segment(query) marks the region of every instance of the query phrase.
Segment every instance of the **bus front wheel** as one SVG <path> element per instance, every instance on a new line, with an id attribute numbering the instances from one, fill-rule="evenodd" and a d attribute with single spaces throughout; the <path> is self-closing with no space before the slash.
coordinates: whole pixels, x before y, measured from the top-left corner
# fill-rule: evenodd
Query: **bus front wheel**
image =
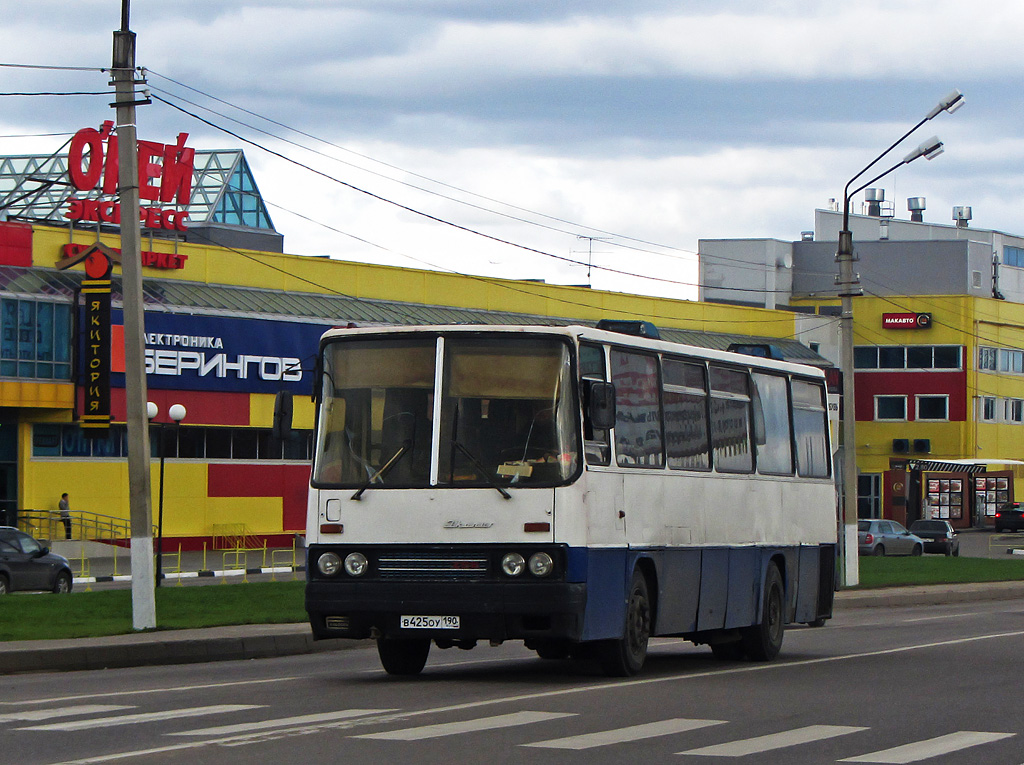
<path id="1" fill-rule="evenodd" d="M 784 591 L 782 579 L 777 566 L 773 563 L 768 566 L 765 578 L 763 602 L 760 623 L 742 630 L 742 642 L 747 656 L 753 661 L 772 661 L 781 650 L 785 628 L 784 609 Z"/>
<path id="2" fill-rule="evenodd" d="M 378 653 L 382 666 L 388 674 L 404 676 L 418 675 L 424 667 L 430 650 L 430 639 L 404 639 L 378 638 L 377 643 Z"/>
<path id="3" fill-rule="evenodd" d="M 622 677 L 635 675 L 641 670 L 646 658 L 651 629 L 651 607 L 646 579 L 638 569 L 633 574 L 627 604 L 625 621 L 622 638 L 603 642 L 599 647 L 599 660 L 606 675 Z"/>

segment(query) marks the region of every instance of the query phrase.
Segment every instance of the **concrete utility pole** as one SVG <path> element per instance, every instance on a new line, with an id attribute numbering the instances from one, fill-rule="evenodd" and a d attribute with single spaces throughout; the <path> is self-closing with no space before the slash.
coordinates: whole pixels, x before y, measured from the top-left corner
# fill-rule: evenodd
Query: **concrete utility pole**
<path id="1" fill-rule="evenodd" d="M 129 29 L 129 0 L 122 0 L 122 21 L 120 30 L 113 33 L 112 81 L 115 86 L 119 169 L 119 195 L 121 210 L 122 283 L 125 353 L 129 484 L 130 500 L 132 595 L 133 628 L 137 630 L 156 628 L 154 553 L 152 524 L 149 433 L 147 415 L 147 393 L 144 360 L 144 317 L 142 296 L 140 207 L 135 99 L 135 35 Z"/>

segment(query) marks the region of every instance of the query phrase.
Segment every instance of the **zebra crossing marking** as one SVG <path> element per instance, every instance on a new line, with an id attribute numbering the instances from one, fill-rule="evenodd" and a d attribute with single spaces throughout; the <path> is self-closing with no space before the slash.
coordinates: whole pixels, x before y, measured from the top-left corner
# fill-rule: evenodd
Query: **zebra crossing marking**
<path id="1" fill-rule="evenodd" d="M 0 723 L 49 720 L 55 718 L 88 715 L 118 711 L 135 708 L 133 706 L 115 705 L 79 705 L 76 706 L 46 709 L 0 714 Z"/>
<path id="2" fill-rule="evenodd" d="M 212 736 L 229 735 L 280 728 L 309 726 L 327 722 L 333 722 L 344 719 L 396 711 L 395 709 L 350 709 L 332 712 L 313 714 L 230 725 L 226 725 L 186 731 L 174 732 L 167 735 L 178 736 Z"/>
<path id="3" fill-rule="evenodd" d="M 411 741 L 482 731 L 526 725 L 549 720 L 576 716 L 576 713 L 559 713 L 525 711 L 457 722 L 429 725 L 384 732 L 358 735 L 352 737 L 369 739 Z"/>
<path id="4" fill-rule="evenodd" d="M 520 746 L 542 748 L 580 750 L 601 746 L 629 742 L 690 731 L 727 722 L 720 720 L 711 720 L 676 718 L 667 720 L 637 725 L 616 729 L 525 744 Z"/>
<path id="5" fill-rule="evenodd" d="M 888 765 L 902 765 L 1008 738 L 1017 735 L 1010 733 L 982 732 L 978 731 L 959 731 L 953 733 L 845 759 L 839 762 L 881 763 Z"/>
<path id="6" fill-rule="evenodd" d="M 120 716 L 95 718 L 19 728 L 18 730 L 47 731 L 58 731 L 67 732 L 157 721 L 226 713 L 263 708 L 264 705 L 217 705 L 212 706 L 167 710 L 163 711 Z"/>
<path id="7" fill-rule="evenodd" d="M 827 739 L 862 731 L 869 728 L 853 726 L 812 725 L 791 730 L 683 751 L 676 753 L 681 755 L 739 757 Z"/>

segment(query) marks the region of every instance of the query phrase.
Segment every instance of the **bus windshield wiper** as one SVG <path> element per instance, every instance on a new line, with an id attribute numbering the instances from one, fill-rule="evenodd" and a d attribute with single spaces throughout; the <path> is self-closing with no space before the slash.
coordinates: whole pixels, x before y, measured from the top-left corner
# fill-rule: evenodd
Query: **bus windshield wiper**
<path id="1" fill-rule="evenodd" d="M 411 441 L 407 440 L 402 445 L 388 461 L 372 475 L 368 479 L 351 497 L 352 500 L 360 500 L 363 493 L 375 482 L 384 477 L 390 470 L 411 448 Z"/>
<path id="2" fill-rule="evenodd" d="M 484 477 L 488 484 L 498 491 L 506 500 L 511 500 L 511 495 L 494 480 L 490 473 L 472 453 L 464 446 L 460 442 L 453 438 L 450 442 L 461 451 Z"/>

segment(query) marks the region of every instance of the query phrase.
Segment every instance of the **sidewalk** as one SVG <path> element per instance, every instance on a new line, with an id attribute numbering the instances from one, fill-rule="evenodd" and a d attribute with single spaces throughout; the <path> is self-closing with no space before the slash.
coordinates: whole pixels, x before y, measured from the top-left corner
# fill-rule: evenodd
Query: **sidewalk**
<path id="1" fill-rule="evenodd" d="M 0 675 L 44 671 L 66 671 L 263 658 L 358 648 L 372 645 L 369 641 L 334 640 L 313 641 L 308 623 L 277 625 L 246 625 L 190 630 L 170 630 L 97 638 L 62 640 L 0 642 Z M 836 594 L 836 612 L 856 609 L 1005 600 L 1024 598 L 1024 581 L 946 586 L 941 585 L 858 591 L 842 591 Z"/>

